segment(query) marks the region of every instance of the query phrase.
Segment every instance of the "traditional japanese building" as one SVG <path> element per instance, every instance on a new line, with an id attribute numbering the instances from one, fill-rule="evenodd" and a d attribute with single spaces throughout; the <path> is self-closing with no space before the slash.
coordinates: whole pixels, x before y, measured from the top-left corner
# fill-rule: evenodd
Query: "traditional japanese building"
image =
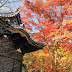
<path id="1" fill-rule="evenodd" d="M 33 40 L 32 39 L 26 31 L 24 27 L 25 27 L 24 24 L 22 24 L 20 17 L 20 13 L 18 9 L 16 11 L 7 13 L 0 13 L 0 72 L 22 72 L 22 58 L 25 53 L 27 53 L 35 51 L 41 49 L 45 46 L 43 43 L 36 42 Z M 20 49 L 21 51 L 22 52 L 18 52 L 17 49 Z M 26 70 L 26 68 L 23 69 Z M 25 70 L 24 72 L 26 72 Z"/>
<path id="2" fill-rule="evenodd" d="M 26 53 L 35 51 L 39 49 L 43 49 L 41 48 L 45 45 L 42 43 L 36 42 L 30 38 L 29 34 L 28 34 L 24 28 L 25 27 L 24 24 L 22 24 L 20 17 L 20 13 L 18 9 L 14 12 L 4 13 L 0 13 L 0 35 L 7 35 L 10 39 L 11 37 L 12 42 L 13 41 L 15 48 L 16 49 L 20 48 L 22 52 L 22 54 L 25 54 Z"/>

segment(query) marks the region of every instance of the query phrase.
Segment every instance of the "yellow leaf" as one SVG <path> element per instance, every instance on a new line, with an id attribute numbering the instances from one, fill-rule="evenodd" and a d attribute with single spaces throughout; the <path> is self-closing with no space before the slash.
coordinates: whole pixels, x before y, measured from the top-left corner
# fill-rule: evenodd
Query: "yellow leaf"
<path id="1" fill-rule="evenodd" d="M 63 61 L 61 60 L 66 60 L 67 58 L 68 57 L 64 57 L 60 60 Z"/>
<path id="2" fill-rule="evenodd" d="M 68 11 L 72 12 L 72 5 L 70 5 L 68 9 Z"/>
<path id="3" fill-rule="evenodd" d="M 65 20 L 61 23 L 64 25 L 65 24 L 71 24 L 72 23 L 72 19 L 68 20 L 69 19 Z"/>

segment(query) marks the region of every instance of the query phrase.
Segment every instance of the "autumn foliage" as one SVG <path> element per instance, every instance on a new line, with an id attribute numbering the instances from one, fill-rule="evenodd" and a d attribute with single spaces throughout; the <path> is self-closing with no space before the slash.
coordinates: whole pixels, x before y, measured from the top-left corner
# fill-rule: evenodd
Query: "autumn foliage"
<path id="1" fill-rule="evenodd" d="M 24 56 L 24 60 L 23 63 L 25 63 L 27 65 L 28 69 L 28 71 L 32 72 L 33 71 L 38 71 L 38 70 L 42 72 L 57 72 L 55 71 L 62 72 L 71 72 L 72 68 L 71 64 L 72 62 L 72 12 L 71 14 L 72 8 L 72 1 L 70 0 L 46 0 L 44 3 L 43 0 L 36 0 L 33 2 L 31 2 L 27 0 L 25 0 L 25 2 L 24 7 L 20 8 L 21 17 L 22 23 L 25 23 L 26 21 L 25 28 L 33 39 L 36 41 L 45 43 L 47 45 L 43 48 L 44 49 L 33 53 L 30 53 L 30 56 L 29 54 Z"/>

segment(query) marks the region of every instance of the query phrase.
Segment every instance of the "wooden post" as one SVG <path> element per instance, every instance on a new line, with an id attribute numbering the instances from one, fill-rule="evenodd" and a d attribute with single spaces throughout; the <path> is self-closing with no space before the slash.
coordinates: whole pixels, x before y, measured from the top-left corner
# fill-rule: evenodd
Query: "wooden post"
<path id="1" fill-rule="evenodd" d="M 16 51 L 14 47 L 13 42 L 9 39 L 4 38 L 6 37 L 1 36 L 0 39 L 0 72 L 22 72 L 22 54 Z"/>

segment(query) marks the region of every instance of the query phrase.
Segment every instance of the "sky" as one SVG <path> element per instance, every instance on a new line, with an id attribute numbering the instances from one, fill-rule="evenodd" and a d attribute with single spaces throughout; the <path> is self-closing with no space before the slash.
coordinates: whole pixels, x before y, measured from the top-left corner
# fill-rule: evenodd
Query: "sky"
<path id="1" fill-rule="evenodd" d="M 0 8 L 0 12 L 10 12 L 10 7 L 12 10 L 16 10 L 19 6 L 23 6 L 23 1 L 25 0 L 8 0 L 8 1 L 4 6 Z M 12 2 L 12 1 L 16 1 L 17 2 Z"/>
<path id="2" fill-rule="evenodd" d="M 0 12 L 10 12 L 10 8 L 9 7 L 10 7 L 14 10 L 18 8 L 19 6 L 23 6 L 23 1 L 25 0 L 7 0 L 9 1 L 4 5 L 5 6 L 0 8 Z M 17 1 L 13 3 L 8 3 L 8 2 L 12 2 L 13 1 Z M 42 0 L 45 2 L 47 0 Z M 31 1 L 35 1 L 33 0 L 28 0 Z M 8 7 L 6 7 L 7 5 Z M 3 1 L 4 0 L 2 0 L 2 1 Z"/>
<path id="3" fill-rule="evenodd" d="M 42 0 L 45 2 L 47 0 Z"/>

